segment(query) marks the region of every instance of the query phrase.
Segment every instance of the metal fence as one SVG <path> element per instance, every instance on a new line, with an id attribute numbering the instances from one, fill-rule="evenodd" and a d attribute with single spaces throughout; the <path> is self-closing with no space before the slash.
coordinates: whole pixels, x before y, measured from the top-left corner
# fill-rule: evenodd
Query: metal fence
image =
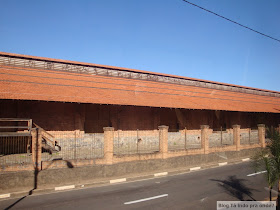
<path id="1" fill-rule="evenodd" d="M 31 146 L 31 135 L 32 119 L 4 118 L 0 118 L 0 165 L 5 166 L 15 164 L 19 164 L 32 163 Z"/>
<path id="2" fill-rule="evenodd" d="M 44 138 L 42 144 L 42 161 L 65 160 L 91 159 L 104 157 L 104 133 L 86 133 L 78 131 L 47 131 L 59 145 L 59 149 L 51 151 L 47 149 L 43 145 Z M 160 134 L 159 130 L 151 130 L 147 131 L 143 130 L 126 131 L 119 130 L 113 131 L 114 135 L 113 144 L 113 149 L 114 155 L 143 154 L 159 152 L 160 146 L 159 136 Z M 0 165 L 3 166 L 14 164 L 32 163 L 32 140 L 30 132 L 18 131 L 11 136 L 10 133 L 4 132 L 0 132 Z M 201 148 L 201 130 L 189 130 L 185 129 L 178 132 L 168 132 L 168 147 L 169 151 L 176 150 L 197 149 Z M 224 131 L 213 131 L 209 136 L 209 147 L 218 147 L 228 145 L 233 145 L 233 130 L 231 129 Z M 241 129 L 240 136 L 241 144 L 252 144 L 259 143 L 258 130 L 254 129 Z"/>
<path id="3" fill-rule="evenodd" d="M 190 131 L 185 129 L 178 132 L 168 132 L 168 150 L 176 150 L 193 149 L 197 149 L 201 148 L 201 134 L 200 130 L 198 134 L 198 132 Z"/>
<path id="4" fill-rule="evenodd" d="M 1 166 L 5 166 L 15 164 L 17 164 L 32 163 L 31 144 L 31 136 L 17 135 L 19 136 L 6 136 L 2 135 L 1 137 L 0 135 L 0 164 Z"/>
<path id="5" fill-rule="evenodd" d="M 213 131 L 212 134 L 209 135 L 209 148 L 215 147 L 219 147 L 233 145 L 233 131 L 231 130 L 224 131 L 220 130 L 222 131 Z"/>
<path id="6" fill-rule="evenodd" d="M 158 130 L 150 131 L 139 130 L 133 131 L 124 131 L 118 130 L 114 132 L 114 153 L 115 155 L 136 154 L 141 154 L 158 152 L 159 150 L 159 132 Z"/>
<path id="7" fill-rule="evenodd" d="M 257 144 L 259 143 L 258 130 L 256 129 L 248 129 L 241 131 L 240 136 L 240 144 Z"/>
<path id="8" fill-rule="evenodd" d="M 52 132 L 52 134 L 58 142 L 60 149 L 60 151 L 52 153 L 43 150 L 42 157 L 42 161 L 46 161 L 60 159 L 66 160 L 83 159 L 87 159 L 102 158 L 104 155 L 104 149 L 103 151 L 104 143 L 104 133 L 94 133 L 90 134 L 78 133 L 74 131 L 66 132 L 61 132 Z"/>

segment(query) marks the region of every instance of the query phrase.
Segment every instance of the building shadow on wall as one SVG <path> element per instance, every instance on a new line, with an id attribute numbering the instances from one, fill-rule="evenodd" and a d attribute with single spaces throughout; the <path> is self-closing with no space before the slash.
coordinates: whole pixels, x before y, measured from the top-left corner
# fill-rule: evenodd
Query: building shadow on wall
<path id="1" fill-rule="evenodd" d="M 34 190 L 36 190 L 38 187 L 38 176 L 39 174 L 42 170 L 39 170 L 37 166 L 35 169 L 34 167 L 34 185 L 33 189 L 30 190 L 28 194 L 29 195 L 24 196 L 6 208 L 5 209 L 5 210 L 9 210 L 10 209 L 23 200 L 27 197 L 33 194 Z M 74 166 L 70 161 L 64 160 L 62 161 L 65 161 L 68 168 L 74 168 Z M 47 169 L 57 161 L 61 161 L 63 159 L 54 159 L 50 165 L 44 169 L 45 171 Z"/>
<path id="2" fill-rule="evenodd" d="M 244 182 L 248 180 L 240 179 L 236 178 L 236 177 L 234 174 L 233 176 L 229 176 L 226 180 L 221 180 L 211 179 L 209 180 L 214 181 L 218 183 L 218 186 L 224 190 L 224 192 L 231 196 L 232 196 L 241 201 L 254 201 L 256 200 L 252 197 L 253 191 L 257 191 L 257 190 L 247 187 Z"/>

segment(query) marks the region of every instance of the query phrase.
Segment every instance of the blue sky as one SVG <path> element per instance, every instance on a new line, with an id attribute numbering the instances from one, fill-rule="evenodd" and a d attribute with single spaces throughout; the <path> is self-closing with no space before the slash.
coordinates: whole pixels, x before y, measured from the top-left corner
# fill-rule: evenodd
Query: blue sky
<path id="1" fill-rule="evenodd" d="M 280 91 L 280 42 L 275 41 L 231 23 L 179 0 L 79 0 L 24 0 L 0 0 L 0 51 L 94 63 L 151 71 L 209 80 L 265 89 Z M 280 40 L 280 0 L 189 0 L 199 5 L 231 19 L 274 37 Z"/>

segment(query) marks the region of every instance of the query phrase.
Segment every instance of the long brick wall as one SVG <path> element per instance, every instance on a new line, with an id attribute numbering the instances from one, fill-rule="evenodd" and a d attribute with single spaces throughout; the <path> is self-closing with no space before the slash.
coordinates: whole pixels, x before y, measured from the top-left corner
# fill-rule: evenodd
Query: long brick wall
<path id="1" fill-rule="evenodd" d="M 230 151 L 235 152 L 245 149 L 259 148 L 266 146 L 265 139 L 265 128 L 264 124 L 259 124 L 257 132 L 258 140 L 247 144 L 241 144 L 242 133 L 247 131 L 250 132 L 250 129 L 240 129 L 240 125 L 234 125 L 232 129 L 224 132 L 231 135 L 233 139 L 231 144 L 227 144 L 219 145 L 219 136 L 207 125 L 202 125 L 200 130 L 184 130 L 176 133 L 172 132 L 168 132 L 169 126 L 159 126 L 158 130 L 142 131 L 115 131 L 113 127 L 104 127 L 104 134 L 97 134 L 96 138 L 101 146 L 102 156 L 96 156 L 96 151 L 92 152 L 93 156 L 88 156 L 88 149 L 96 148 L 97 144 L 93 145 L 91 139 L 93 134 L 86 134 L 78 130 L 65 132 L 59 131 L 51 131 L 52 135 L 56 136 L 56 138 L 60 137 L 59 141 L 65 141 L 62 149 L 59 154 L 59 158 L 46 158 L 42 152 L 42 138 L 40 129 L 32 132 L 32 160 L 33 164 L 20 164 L 6 165 L 0 169 L 2 172 L 7 171 L 33 170 L 35 166 L 38 170 L 43 170 L 51 168 L 72 167 L 96 165 L 110 165 L 118 163 L 134 161 L 150 160 L 174 158 L 180 156 L 210 154 L 210 153 Z M 115 146 L 116 142 L 124 144 L 124 149 L 131 139 L 125 139 L 125 136 L 137 141 L 140 139 L 150 145 L 156 142 L 156 150 L 152 150 L 147 153 L 142 153 L 138 151 L 133 153 L 120 153 Z M 192 142 L 200 146 L 196 148 L 172 148 L 171 142 L 180 142 L 183 133 L 188 138 L 192 139 Z M 68 149 L 70 153 L 65 153 Z M 73 138 L 73 133 L 75 137 Z"/>

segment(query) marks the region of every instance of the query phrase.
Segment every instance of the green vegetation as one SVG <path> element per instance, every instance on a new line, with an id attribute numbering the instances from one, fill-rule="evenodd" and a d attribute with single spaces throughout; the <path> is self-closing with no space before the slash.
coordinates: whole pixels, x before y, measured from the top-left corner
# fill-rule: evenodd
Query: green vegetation
<path id="1" fill-rule="evenodd" d="M 277 182 L 278 184 L 278 194 L 277 203 L 279 207 L 280 195 L 280 136 L 279 131 L 273 128 L 268 129 L 267 127 L 266 131 L 267 137 L 269 140 L 266 147 L 259 152 L 258 152 L 254 158 L 255 167 L 258 169 L 263 169 L 267 171 L 265 174 L 269 189 L 270 189 L 270 201 L 271 199 L 271 191 Z"/>

